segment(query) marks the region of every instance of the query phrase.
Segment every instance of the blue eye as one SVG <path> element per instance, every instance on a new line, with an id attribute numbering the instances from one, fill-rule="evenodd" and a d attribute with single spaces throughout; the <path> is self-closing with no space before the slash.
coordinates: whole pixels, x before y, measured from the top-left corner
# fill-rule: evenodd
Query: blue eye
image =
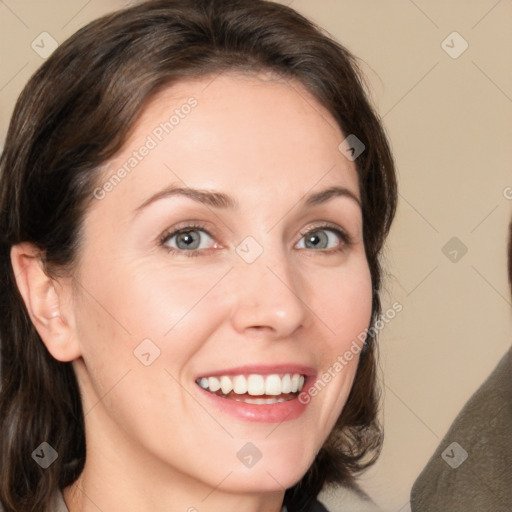
<path id="1" fill-rule="evenodd" d="M 326 250 L 339 248 L 340 249 L 349 242 L 347 235 L 339 230 L 332 228 L 324 228 L 315 228 L 306 232 L 298 243 L 296 247 L 300 249 L 315 249 Z"/>
<path id="2" fill-rule="evenodd" d="M 213 241 L 212 237 L 203 229 L 195 228 L 191 226 L 171 233 L 165 236 L 162 242 L 163 245 L 171 250 L 182 251 L 192 251 L 206 249 L 210 246 Z"/>

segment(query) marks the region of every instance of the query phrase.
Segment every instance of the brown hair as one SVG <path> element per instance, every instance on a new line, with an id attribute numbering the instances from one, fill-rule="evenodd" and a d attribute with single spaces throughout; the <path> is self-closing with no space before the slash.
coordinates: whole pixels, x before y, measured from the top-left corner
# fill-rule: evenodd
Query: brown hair
<path id="1" fill-rule="evenodd" d="M 142 110 L 156 93 L 181 80 L 232 70 L 246 72 L 271 71 L 287 79 L 299 80 L 333 116 L 345 135 L 353 134 L 367 146 L 356 160 L 362 203 L 365 249 L 373 283 L 372 326 L 381 312 L 379 293 L 381 282 L 380 253 L 394 216 L 397 197 L 395 172 L 391 153 L 384 131 L 368 100 L 358 67 L 351 54 L 301 15 L 284 5 L 262 0 L 154 0 L 108 15 L 87 25 L 59 47 L 30 80 L 19 97 L 11 122 L 0 167 L 0 318 L 1 360 L 0 421 L 0 502 L 7 512 L 39 512 L 46 509 L 54 492 L 76 481 L 85 463 L 85 428 L 79 389 L 71 364 L 57 361 L 50 355 L 30 320 L 15 281 L 10 260 L 10 247 L 26 240 L 41 249 L 49 274 L 61 268 L 70 268 L 80 249 L 81 223 L 99 177 L 99 168 L 121 149 Z M 354 476 L 377 458 L 383 436 L 377 419 L 378 398 L 374 333 L 369 331 L 351 392 L 342 414 L 310 469 L 296 485 L 286 491 L 285 503 L 290 510 L 303 510 L 327 483 L 355 485 Z M 31 452 L 45 440 L 60 454 L 48 469 L 43 469 L 31 460 Z"/>

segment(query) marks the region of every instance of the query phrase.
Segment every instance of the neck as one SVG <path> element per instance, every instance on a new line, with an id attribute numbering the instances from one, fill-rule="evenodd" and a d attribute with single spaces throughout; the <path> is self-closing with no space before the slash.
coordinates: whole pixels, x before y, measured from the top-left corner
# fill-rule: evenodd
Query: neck
<path id="1" fill-rule="evenodd" d="M 285 489 L 267 492 L 234 492 L 229 481 L 232 473 L 215 475 L 215 485 L 205 483 L 190 475 L 180 471 L 161 460 L 144 451 L 124 432 L 111 430 L 112 424 L 106 420 L 100 403 L 91 414 L 86 417 L 86 434 L 87 456 L 83 472 L 75 483 L 63 490 L 63 497 L 69 512 L 97 512 L 101 510 L 112 512 L 238 512 L 281 512 Z"/>
<path id="2" fill-rule="evenodd" d="M 184 493 L 177 485 L 169 484 L 163 494 L 155 494 L 151 491 L 146 490 L 134 498 L 134 489 L 124 489 L 120 491 L 104 484 L 100 487 L 97 482 L 86 475 L 85 470 L 76 482 L 63 490 L 63 497 L 69 512 L 96 512 L 100 510 L 108 510 L 112 512 L 161 512 L 228 512 L 281 512 L 284 493 L 272 493 L 265 496 L 230 495 L 211 488 L 210 493 L 203 496 Z"/>

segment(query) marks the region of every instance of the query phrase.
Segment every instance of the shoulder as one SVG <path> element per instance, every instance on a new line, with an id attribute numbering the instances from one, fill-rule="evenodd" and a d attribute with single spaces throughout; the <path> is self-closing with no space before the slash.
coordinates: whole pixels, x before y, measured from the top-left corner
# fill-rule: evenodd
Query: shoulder
<path id="1" fill-rule="evenodd" d="M 347 487 L 348 486 L 326 486 L 318 496 L 318 503 L 324 508 L 313 509 L 314 511 L 339 512 L 380 512 L 380 508 L 364 492 L 358 488 Z"/>
<path id="2" fill-rule="evenodd" d="M 308 511 L 309 512 L 329 512 L 327 508 L 320 502 L 317 500 L 315 500 L 312 504 Z"/>
<path id="3" fill-rule="evenodd" d="M 491 510 L 498 512 L 510 510 L 512 502 L 512 475 L 509 468 L 512 464 L 512 438 L 510 434 L 512 427 L 512 349 L 510 349 L 501 360 L 490 376 L 475 393 L 461 411 L 431 459 L 414 484 L 411 495 L 411 505 L 413 512 L 427 512 L 446 509 L 454 512 L 470 510 Z"/>
<path id="4" fill-rule="evenodd" d="M 56 512 L 69 512 L 69 511 L 66 505 L 61 491 L 59 491 L 55 493 L 53 505 L 53 510 Z"/>
<path id="5" fill-rule="evenodd" d="M 329 512 L 324 506 L 322 503 L 315 499 L 313 502 L 311 502 L 307 508 L 301 508 L 301 512 Z M 284 506 L 282 510 L 284 512 L 296 512 L 296 509 L 289 509 Z"/>

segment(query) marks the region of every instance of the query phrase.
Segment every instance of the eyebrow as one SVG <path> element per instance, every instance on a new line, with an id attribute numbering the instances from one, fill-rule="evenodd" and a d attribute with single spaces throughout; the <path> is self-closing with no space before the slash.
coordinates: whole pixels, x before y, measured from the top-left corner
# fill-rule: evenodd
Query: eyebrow
<path id="1" fill-rule="evenodd" d="M 361 201 L 353 192 L 348 189 L 344 187 L 331 187 L 327 189 L 314 194 L 309 195 L 305 200 L 305 204 L 308 206 L 315 206 L 326 202 L 335 197 L 346 197 L 351 199 L 357 203 L 360 208 L 362 207 Z"/>
<path id="2" fill-rule="evenodd" d="M 153 203 L 162 199 L 177 196 L 184 196 L 211 207 L 235 210 L 239 208 L 239 203 L 235 199 L 224 193 L 186 187 L 182 187 L 171 185 L 150 197 L 135 209 L 135 215 Z M 324 203 L 335 197 L 344 197 L 354 200 L 361 208 L 361 201 L 353 192 L 346 188 L 335 186 L 313 194 L 303 196 L 299 203 L 303 203 L 307 206 L 316 206 Z"/>
<path id="3" fill-rule="evenodd" d="M 188 187 L 180 187 L 172 185 L 158 192 L 149 198 L 136 208 L 135 213 L 137 214 L 142 210 L 151 204 L 162 199 L 174 196 L 183 196 L 188 197 L 198 202 L 214 208 L 238 209 L 238 202 L 224 193 L 205 190 L 196 189 Z"/>

